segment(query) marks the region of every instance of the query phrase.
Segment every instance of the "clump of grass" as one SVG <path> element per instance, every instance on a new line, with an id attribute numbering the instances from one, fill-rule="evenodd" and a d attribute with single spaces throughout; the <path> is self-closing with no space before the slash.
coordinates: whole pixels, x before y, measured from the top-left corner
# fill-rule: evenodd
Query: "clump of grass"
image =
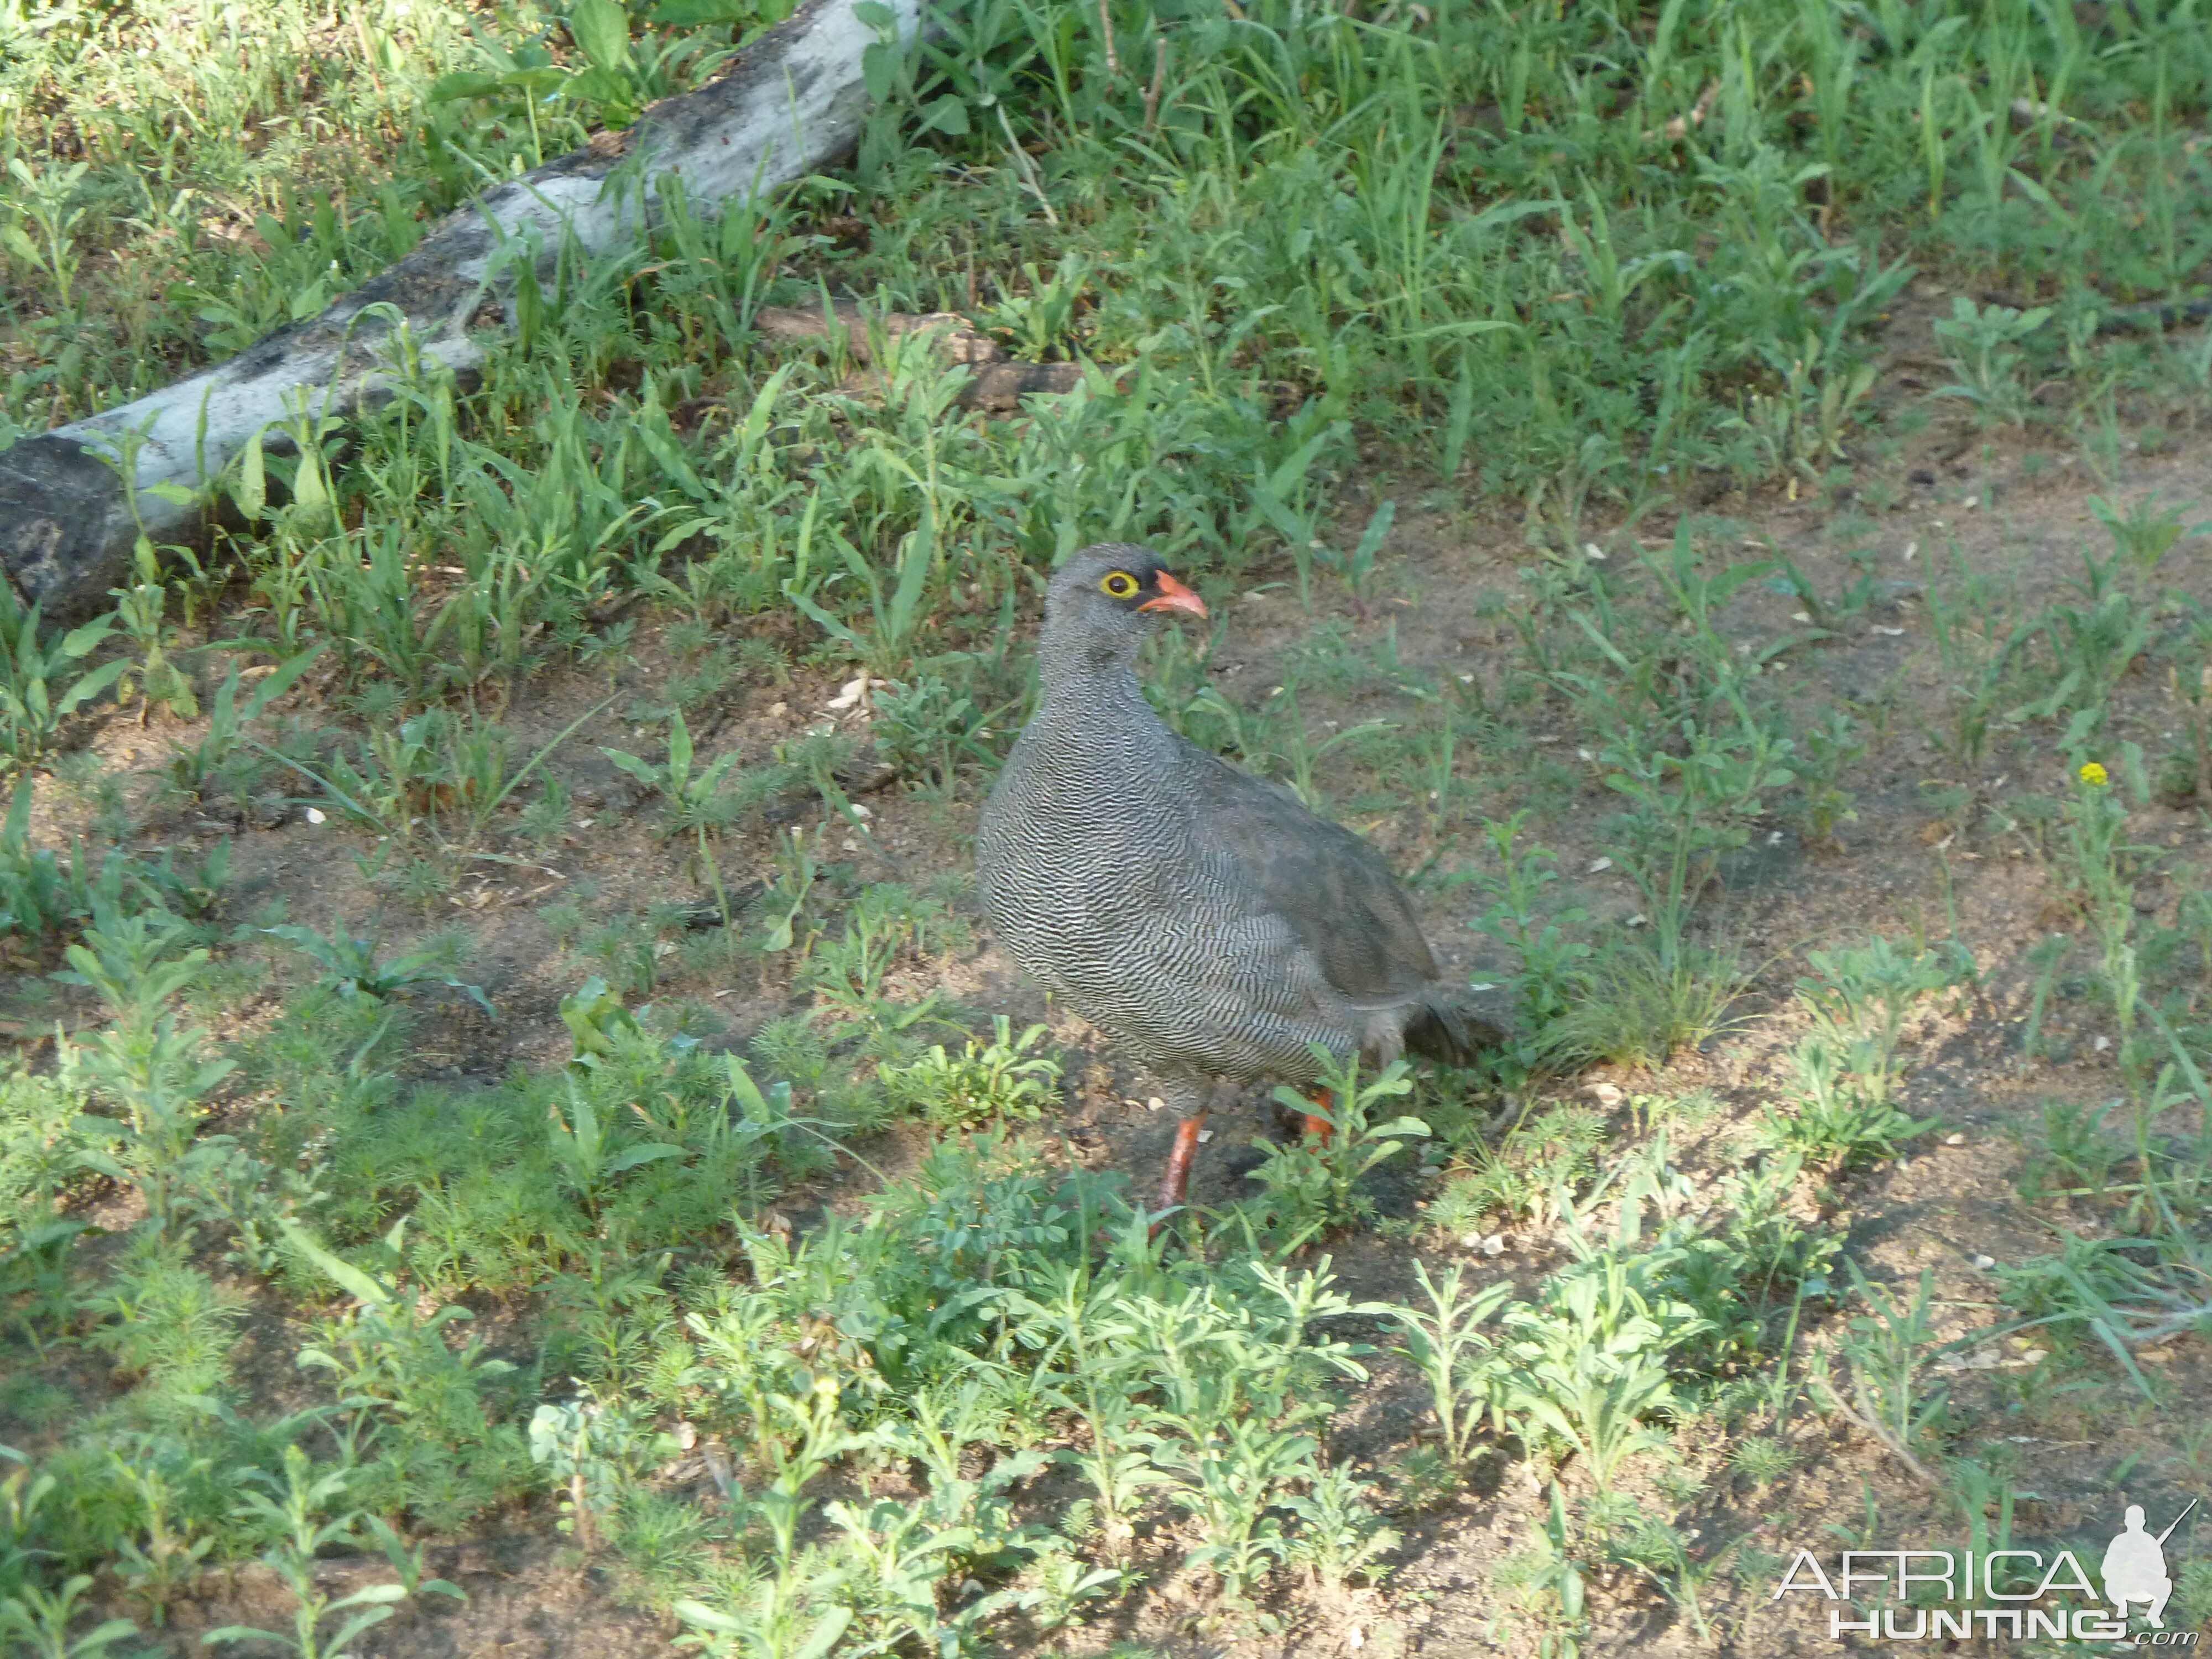
<path id="1" fill-rule="evenodd" d="M 1737 1024 L 1729 1013 L 1750 983 L 1751 975 L 1738 955 L 1728 950 L 1685 947 L 1670 963 L 1640 945 L 1619 945 L 1596 959 L 1580 993 L 1538 1037 L 1540 1052 L 1553 1063 L 1571 1066 L 1605 1061 L 1642 1068 L 1656 1068 L 1680 1050 L 1696 1048 Z"/>

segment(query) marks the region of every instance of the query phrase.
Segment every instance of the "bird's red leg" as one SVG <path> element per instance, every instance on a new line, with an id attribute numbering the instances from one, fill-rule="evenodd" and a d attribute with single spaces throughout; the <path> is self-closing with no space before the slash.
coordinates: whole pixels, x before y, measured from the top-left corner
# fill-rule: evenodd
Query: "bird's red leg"
<path id="1" fill-rule="evenodd" d="M 1164 1174 L 1158 1207 L 1164 1212 L 1184 1204 L 1191 1170 L 1207 1112 L 1203 1109 L 1180 1121 Z"/>
<path id="2" fill-rule="evenodd" d="M 1327 1146 L 1332 1133 L 1332 1124 L 1328 1116 L 1310 1113 L 1304 1116 L 1304 1131 L 1307 1137 L 1322 1146 Z M 1332 1109 L 1332 1100 L 1328 1090 L 1317 1090 L 1309 1098 L 1324 1115 Z"/>

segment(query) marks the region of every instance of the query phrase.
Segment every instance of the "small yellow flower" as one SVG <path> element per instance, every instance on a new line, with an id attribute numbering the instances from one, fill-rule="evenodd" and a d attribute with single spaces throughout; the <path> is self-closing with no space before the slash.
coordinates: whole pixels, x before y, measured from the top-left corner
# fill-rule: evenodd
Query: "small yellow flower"
<path id="1" fill-rule="evenodd" d="M 2100 763 L 2091 762 L 2084 764 L 2079 769 L 2078 776 L 2082 782 L 2093 787 L 2105 787 L 2109 782 L 2107 771 Z"/>

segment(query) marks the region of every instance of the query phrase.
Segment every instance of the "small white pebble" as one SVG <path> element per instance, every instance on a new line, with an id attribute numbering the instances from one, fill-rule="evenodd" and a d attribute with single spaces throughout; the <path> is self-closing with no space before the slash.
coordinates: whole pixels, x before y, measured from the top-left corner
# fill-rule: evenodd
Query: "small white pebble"
<path id="1" fill-rule="evenodd" d="M 1802 623 L 1809 623 L 1811 619 L 1809 613 L 1802 611 L 1792 612 L 1791 620 Z"/>
<path id="2" fill-rule="evenodd" d="M 1904 561 L 1910 562 L 1915 557 L 1918 550 L 1917 540 L 1910 540 L 1905 547 L 1902 556 Z"/>
<path id="3" fill-rule="evenodd" d="M 1604 562 L 1607 556 L 1595 543 L 1585 543 L 1583 550 L 1586 557 L 1595 561 Z"/>
<path id="4" fill-rule="evenodd" d="M 1578 757 L 1585 762 L 1594 762 L 1595 757 L 1593 751 L 1585 746 L 1577 750 Z"/>
<path id="5" fill-rule="evenodd" d="M 841 844 L 842 850 L 855 851 L 859 850 L 860 843 L 856 837 L 848 836 L 842 839 Z"/>
<path id="6" fill-rule="evenodd" d="M 1770 847 L 1781 845 L 1786 837 L 1782 830 L 1778 830 L 1769 833 L 1765 842 Z"/>
<path id="7" fill-rule="evenodd" d="M 320 824 L 326 822 L 326 815 L 315 807 L 309 806 L 305 809 L 305 820 L 310 824 Z"/>
<path id="8" fill-rule="evenodd" d="M 1902 637 L 1906 630 L 1902 628 L 1876 625 L 1872 631 L 1879 635 L 1892 637 Z"/>
<path id="9" fill-rule="evenodd" d="M 1979 504 L 1979 497 L 1976 495 L 1968 495 L 1962 501 L 1962 507 L 1970 511 L 1977 507 Z"/>
<path id="10" fill-rule="evenodd" d="M 863 820 L 873 816 L 872 810 L 865 805 L 855 803 L 852 808 L 854 816 Z"/>
<path id="11" fill-rule="evenodd" d="M 1971 1258 L 1971 1264 L 1978 1269 L 1985 1271 L 1994 1267 L 1996 1262 L 1994 1258 L 1984 1254 L 1978 1254 Z"/>
<path id="12" fill-rule="evenodd" d="M 1624 925 L 1632 928 L 1648 925 L 1649 918 L 1642 913 L 1637 913 L 1627 919 Z"/>
<path id="13" fill-rule="evenodd" d="M 1956 1146 L 1966 1145 L 1966 1135 L 1962 1133 L 1954 1133 L 1946 1137 L 1944 1142 L 1945 1146 Z"/>
<path id="14" fill-rule="evenodd" d="M 1157 1111 L 1162 1109 L 1164 1105 L 1164 1101 L 1161 1098 L 1157 1097 L 1148 1097 L 1146 1103 L 1148 1110 Z"/>
<path id="15" fill-rule="evenodd" d="M 1494 982 L 1480 981 L 1471 983 L 1469 988 L 1471 991 L 1484 992 L 1497 988 Z"/>
<path id="16" fill-rule="evenodd" d="M 1613 867 L 1613 861 L 1608 857 L 1601 857 L 1590 863 L 1588 868 L 1588 873 L 1601 873 Z"/>
<path id="17" fill-rule="evenodd" d="M 1196 1137 L 1197 1141 L 1200 1144 L 1209 1143 L 1214 1133 L 1211 1130 L 1200 1130 Z"/>
<path id="18" fill-rule="evenodd" d="M 2110 1038 L 2100 1035 L 2094 1040 L 2093 1047 L 2094 1052 L 2103 1053 L 2108 1051 L 2112 1046 Z"/>

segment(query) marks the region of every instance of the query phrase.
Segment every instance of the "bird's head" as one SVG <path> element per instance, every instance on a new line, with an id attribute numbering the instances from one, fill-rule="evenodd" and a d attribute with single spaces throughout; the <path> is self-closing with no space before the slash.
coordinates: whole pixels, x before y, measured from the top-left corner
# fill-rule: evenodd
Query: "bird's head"
<path id="1" fill-rule="evenodd" d="M 1051 578 L 1046 594 L 1046 648 L 1085 653 L 1132 651 L 1151 630 L 1156 616 L 1177 610 L 1204 619 L 1209 613 L 1197 594 L 1170 572 L 1152 551 L 1130 544 L 1100 544 L 1077 551 Z"/>

